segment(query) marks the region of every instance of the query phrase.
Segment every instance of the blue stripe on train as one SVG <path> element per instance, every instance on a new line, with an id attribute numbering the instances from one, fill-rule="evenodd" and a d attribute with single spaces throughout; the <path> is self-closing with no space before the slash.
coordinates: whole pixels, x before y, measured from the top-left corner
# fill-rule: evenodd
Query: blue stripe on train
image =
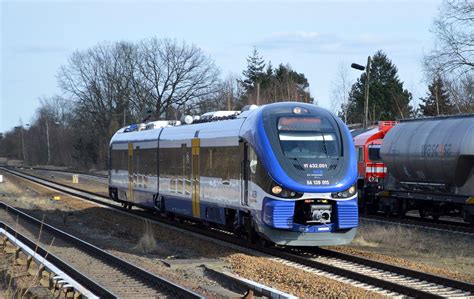
<path id="1" fill-rule="evenodd" d="M 345 201 L 337 201 L 336 209 L 337 215 L 338 224 L 338 228 L 343 229 L 357 227 L 359 218 L 358 213 L 358 206 L 357 197 L 353 199 Z"/>
<path id="2" fill-rule="evenodd" d="M 334 231 L 335 228 L 344 229 L 357 227 L 358 223 L 358 214 L 357 199 L 336 202 L 335 223 L 323 225 L 306 225 L 295 223 L 293 222 L 293 218 L 295 206 L 295 201 L 289 201 L 277 200 L 270 198 L 265 198 L 263 203 L 262 216 L 263 221 L 265 224 L 278 229 L 285 229 L 294 231 L 311 232 L 321 232 Z"/>
<path id="3" fill-rule="evenodd" d="M 192 204 L 192 200 L 188 198 L 184 198 L 175 196 L 164 196 L 165 206 L 165 211 L 189 217 L 193 217 Z M 221 224 L 225 224 L 225 207 L 221 207 L 215 204 L 210 203 L 201 201 L 200 206 L 201 215 L 200 219 L 212 222 Z"/>
<path id="4" fill-rule="evenodd" d="M 186 198 L 175 196 L 164 196 L 164 206 L 166 211 L 186 216 L 193 217 L 192 201 L 188 198 Z"/>
<path id="5" fill-rule="evenodd" d="M 275 228 L 284 229 L 289 229 L 293 228 L 293 218 L 295 206 L 295 201 L 288 201 L 276 200 L 269 198 L 265 198 L 263 203 L 262 216 L 263 221 L 268 225 Z"/>

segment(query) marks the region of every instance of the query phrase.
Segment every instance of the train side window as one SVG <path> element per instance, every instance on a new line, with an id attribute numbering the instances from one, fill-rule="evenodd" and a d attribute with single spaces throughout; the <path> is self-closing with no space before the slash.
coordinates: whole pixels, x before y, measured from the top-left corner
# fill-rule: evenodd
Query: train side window
<path id="1" fill-rule="evenodd" d="M 363 147 L 359 147 L 357 148 L 358 150 L 358 160 L 359 162 L 363 162 L 364 160 L 364 152 Z"/>
<path id="2" fill-rule="evenodd" d="M 128 171 L 128 159 L 127 161 L 128 155 L 128 150 L 124 149 L 118 149 L 116 148 L 118 147 L 113 145 L 112 148 L 111 152 L 110 167 L 114 172 L 114 173 L 118 173 L 120 171 Z"/>

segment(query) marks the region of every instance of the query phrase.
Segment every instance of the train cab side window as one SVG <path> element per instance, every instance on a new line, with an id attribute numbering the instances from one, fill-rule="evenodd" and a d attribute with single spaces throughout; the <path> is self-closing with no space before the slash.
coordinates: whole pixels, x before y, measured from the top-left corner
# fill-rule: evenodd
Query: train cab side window
<path id="1" fill-rule="evenodd" d="M 259 186 L 264 190 L 269 190 L 271 187 L 273 182 L 265 169 L 262 164 L 259 160 L 257 155 L 254 149 L 249 145 L 248 154 L 248 160 L 250 171 L 249 170 L 250 175 L 249 179 L 253 182 Z"/>
<path id="2" fill-rule="evenodd" d="M 358 161 L 360 162 L 364 162 L 364 154 L 363 147 L 359 147 L 357 148 L 358 150 Z"/>
<path id="3" fill-rule="evenodd" d="M 258 160 L 257 156 L 255 152 L 252 148 L 249 148 L 248 161 L 249 159 L 249 167 L 251 175 L 254 176 L 256 173 L 257 172 Z"/>
<path id="4" fill-rule="evenodd" d="M 380 149 L 380 145 L 369 145 L 368 152 L 369 160 L 375 162 L 381 162 Z"/>

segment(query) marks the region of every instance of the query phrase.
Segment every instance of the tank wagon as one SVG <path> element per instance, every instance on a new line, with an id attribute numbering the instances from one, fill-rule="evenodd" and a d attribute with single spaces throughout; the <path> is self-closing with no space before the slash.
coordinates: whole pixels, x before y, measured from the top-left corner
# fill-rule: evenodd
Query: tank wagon
<path id="1" fill-rule="evenodd" d="M 133 205 L 158 211 L 171 217 L 189 218 L 232 230 L 247 238 L 264 240 L 283 245 L 296 246 L 315 246 L 345 244 L 353 240 L 358 223 L 357 195 L 355 185 L 357 177 L 355 151 L 350 133 L 341 120 L 326 110 L 312 105 L 300 103 L 275 103 L 238 113 L 225 113 L 209 114 L 204 118 L 191 124 L 183 125 L 164 121 L 122 128 L 113 136 L 110 145 L 109 194 L 111 198 L 129 207 Z"/>
<path id="2" fill-rule="evenodd" d="M 386 165 L 389 173 L 385 191 L 380 193 L 380 201 L 385 211 L 398 213 L 403 216 L 407 210 L 419 210 L 420 216 L 431 216 L 436 219 L 442 215 L 462 215 L 465 221 L 474 222 L 474 115 L 461 115 L 455 116 L 403 121 L 390 130 L 383 140 L 380 152 L 381 158 Z"/>

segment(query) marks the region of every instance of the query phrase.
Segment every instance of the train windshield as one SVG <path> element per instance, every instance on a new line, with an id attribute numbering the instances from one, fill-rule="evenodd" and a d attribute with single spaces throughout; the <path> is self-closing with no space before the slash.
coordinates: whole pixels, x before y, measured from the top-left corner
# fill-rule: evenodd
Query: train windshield
<path id="1" fill-rule="evenodd" d="M 338 136 L 336 129 L 329 121 L 322 117 L 280 117 L 278 120 L 278 129 L 279 141 L 284 155 L 288 158 L 306 158 L 310 159 L 319 158 L 333 158 L 342 156 L 337 136 Z"/>

